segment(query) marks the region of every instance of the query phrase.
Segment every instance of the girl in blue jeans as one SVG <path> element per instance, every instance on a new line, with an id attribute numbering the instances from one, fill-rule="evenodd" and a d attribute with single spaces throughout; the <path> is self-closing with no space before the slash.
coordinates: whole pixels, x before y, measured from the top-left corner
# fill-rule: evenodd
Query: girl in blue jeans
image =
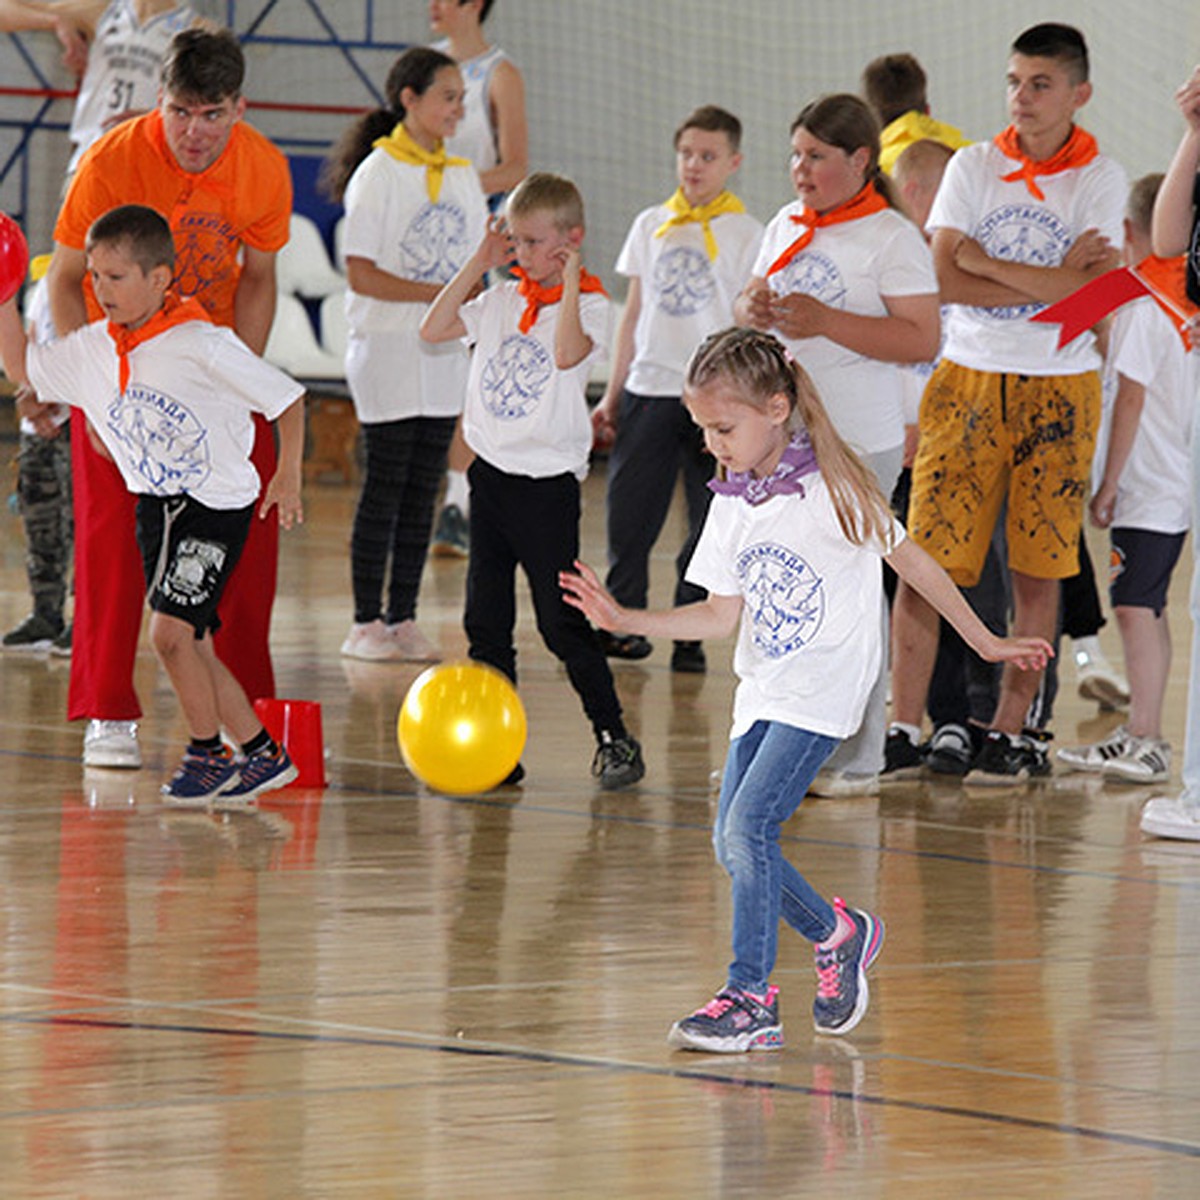
<path id="1" fill-rule="evenodd" d="M 560 576 L 566 599 L 604 630 L 697 641 L 738 631 L 733 725 L 713 836 L 716 857 L 732 879 L 733 957 L 725 984 L 712 1001 L 672 1026 L 668 1043 L 679 1048 L 730 1053 L 779 1049 L 783 1043 L 776 986 L 771 986 L 780 917 L 815 946 L 818 983 L 813 1020 L 818 1033 L 845 1034 L 861 1020 L 868 1003 L 867 969 L 883 944 L 883 924 L 878 917 L 817 893 L 780 851 L 779 828 L 796 811 L 813 777 L 840 740 L 856 731 L 880 663 L 881 557 L 935 606 L 984 659 L 1040 669 L 1053 651 L 1041 638 L 997 638 L 977 619 L 943 570 L 903 534 L 870 472 L 837 435 L 808 376 L 774 336 L 750 329 L 728 329 L 703 341 L 688 366 L 683 400 L 718 464 L 713 501 L 687 577 L 710 593 L 704 601 L 663 611 L 628 610 L 616 604 L 586 564 Z"/>

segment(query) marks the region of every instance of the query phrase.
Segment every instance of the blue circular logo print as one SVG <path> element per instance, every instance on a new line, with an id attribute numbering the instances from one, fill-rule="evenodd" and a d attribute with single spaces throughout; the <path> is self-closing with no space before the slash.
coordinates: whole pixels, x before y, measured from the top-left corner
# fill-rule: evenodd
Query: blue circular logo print
<path id="1" fill-rule="evenodd" d="M 755 647 L 768 659 L 779 659 L 801 648 L 813 640 L 823 624 L 826 605 L 824 581 L 803 558 L 787 547 L 774 543 L 760 543 L 747 547 L 737 558 L 735 568 L 742 585 L 742 594 L 751 618 L 751 635 Z"/>
<path id="2" fill-rule="evenodd" d="M 439 203 L 424 205 L 409 225 L 400 245 L 404 277 L 421 282 L 446 283 L 452 278 L 473 248 L 468 243 L 466 232 L 467 221 L 465 212 L 457 206 Z"/>
<path id="3" fill-rule="evenodd" d="M 658 260 L 653 271 L 652 286 L 657 295 L 659 308 L 668 315 L 675 317 L 689 317 L 704 309 L 711 302 L 716 290 L 716 283 L 707 254 L 695 248 L 681 246 L 667 249 Z"/>
<path id="4" fill-rule="evenodd" d="M 164 495 L 195 491 L 211 474 L 210 448 L 206 430 L 190 408 L 153 389 L 134 384 L 110 404 L 107 414 L 107 427 L 121 445 L 125 460 L 145 482 L 146 491 L 153 494 Z"/>
<path id="5" fill-rule="evenodd" d="M 484 406 L 494 416 L 502 420 L 514 420 L 529 416 L 537 407 L 553 373 L 553 364 L 547 351 L 535 338 L 517 334 L 505 337 L 496 353 L 484 365 L 481 377 L 481 387 Z"/>
<path id="6" fill-rule="evenodd" d="M 837 264 L 823 253 L 813 251 L 810 246 L 774 277 L 777 281 L 774 289 L 783 294 L 800 293 L 814 297 L 830 307 L 840 309 L 845 307 L 847 287 Z"/>
<path id="7" fill-rule="evenodd" d="M 1055 267 L 1061 263 L 1072 241 L 1069 229 L 1056 214 L 1038 206 L 1011 203 L 997 209 L 985 216 L 974 236 L 990 256 L 999 260 L 1042 267 Z M 977 308 L 972 311 L 983 317 L 999 320 L 1025 319 L 1045 306 L 1036 303 L 995 308 Z"/>

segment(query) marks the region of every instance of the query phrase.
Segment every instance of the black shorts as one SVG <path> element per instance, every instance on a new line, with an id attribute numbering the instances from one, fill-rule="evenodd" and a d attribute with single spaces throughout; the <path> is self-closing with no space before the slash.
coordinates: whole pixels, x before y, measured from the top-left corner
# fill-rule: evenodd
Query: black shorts
<path id="1" fill-rule="evenodd" d="M 162 497 L 139 495 L 136 510 L 136 534 L 142 558 L 149 608 L 194 625 L 197 639 L 221 626 L 216 610 L 226 583 L 240 557 L 256 505 L 234 510 L 214 510 L 186 495 Z"/>
<path id="2" fill-rule="evenodd" d="M 1153 609 L 1156 617 L 1161 614 L 1167 603 L 1167 594 L 1173 570 L 1180 555 L 1187 533 L 1166 533 L 1130 527 L 1113 527 L 1110 533 L 1112 548 L 1110 571 L 1110 598 L 1112 605 Z"/>

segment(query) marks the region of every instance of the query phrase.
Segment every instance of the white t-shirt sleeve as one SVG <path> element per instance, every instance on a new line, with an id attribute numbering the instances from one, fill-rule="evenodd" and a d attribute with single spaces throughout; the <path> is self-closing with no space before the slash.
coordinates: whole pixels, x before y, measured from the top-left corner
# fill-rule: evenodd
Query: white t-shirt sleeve
<path id="1" fill-rule="evenodd" d="M 1151 299 L 1147 298 L 1119 310 L 1114 320 L 1109 349 L 1109 363 L 1114 371 L 1143 386 L 1149 385 L 1155 379 L 1159 363 L 1159 350 L 1153 324 L 1157 317 L 1156 306 Z"/>
<path id="2" fill-rule="evenodd" d="M 917 295 L 937 295 L 939 288 L 931 252 L 924 238 L 915 225 L 905 219 L 898 222 L 879 255 L 878 288 L 882 297 L 899 297 Z"/>
<path id="3" fill-rule="evenodd" d="M 260 413 L 269 420 L 275 420 L 304 393 L 304 387 L 288 375 L 253 352 L 230 329 L 213 326 L 206 367 L 214 388 L 229 397 L 237 397 L 250 410 Z"/>
<path id="4" fill-rule="evenodd" d="M 734 567 L 727 510 L 731 500 L 715 496 L 686 572 L 687 581 L 702 587 L 711 593 L 723 596 L 741 596 L 741 586 Z"/>
<path id="5" fill-rule="evenodd" d="M 383 255 L 382 239 L 393 225 L 388 216 L 386 198 L 389 192 L 384 181 L 376 178 L 382 164 L 378 156 L 368 156 L 356 169 L 347 186 L 345 196 L 345 217 L 342 230 L 342 256 L 361 257 L 377 263 Z"/>
<path id="6" fill-rule="evenodd" d="M 648 219 L 647 212 L 642 212 L 632 224 L 616 261 L 615 270 L 618 274 L 628 277 L 644 277 L 648 268 L 647 254 L 649 237 L 652 236 L 652 231 L 648 234 L 645 228 Z"/>
<path id="7" fill-rule="evenodd" d="M 592 348 L 584 361 L 594 365 L 604 362 L 608 358 L 612 323 L 612 304 L 608 297 L 601 293 L 587 293 L 580 296 L 580 312 L 581 322 L 584 332 L 592 340 Z"/>
<path id="8" fill-rule="evenodd" d="M 26 371 L 31 385 L 42 403 L 80 404 L 81 392 L 79 382 L 81 374 L 86 368 L 85 340 L 86 326 L 52 343 L 28 343 L 26 354 Z"/>

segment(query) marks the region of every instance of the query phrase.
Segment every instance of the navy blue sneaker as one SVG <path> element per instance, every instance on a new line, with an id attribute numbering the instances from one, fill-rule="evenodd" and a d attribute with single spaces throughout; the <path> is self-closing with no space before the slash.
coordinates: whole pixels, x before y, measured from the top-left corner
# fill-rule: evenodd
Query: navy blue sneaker
<path id="1" fill-rule="evenodd" d="M 279 747 L 276 754 L 256 753 L 242 761 L 240 768 L 240 779 L 221 793 L 221 801 L 249 801 L 264 792 L 281 788 L 295 780 L 299 773 L 284 747 Z"/>
<path id="2" fill-rule="evenodd" d="M 216 753 L 198 752 L 189 746 L 179 767 L 170 782 L 163 785 L 164 803 L 176 806 L 203 806 L 235 785 L 239 776 L 239 765 L 227 747 Z"/>
<path id="3" fill-rule="evenodd" d="M 783 1048 L 783 1036 L 778 1014 L 778 988 L 770 985 L 765 996 L 758 996 L 738 988 L 725 987 L 706 1005 L 673 1025 L 668 1036 L 668 1044 L 675 1048 L 720 1053 L 739 1053 L 777 1050 Z"/>
<path id="4" fill-rule="evenodd" d="M 833 904 L 835 911 L 853 923 L 855 930 L 835 947 L 827 948 L 819 945 L 814 948 L 818 987 L 817 995 L 813 1005 L 814 1027 L 818 1033 L 839 1035 L 847 1033 L 857 1025 L 865 1014 L 869 1003 L 869 992 L 866 971 L 878 956 L 884 937 L 884 927 L 882 921 L 868 913 L 848 907 L 841 898 L 835 898 Z"/>

